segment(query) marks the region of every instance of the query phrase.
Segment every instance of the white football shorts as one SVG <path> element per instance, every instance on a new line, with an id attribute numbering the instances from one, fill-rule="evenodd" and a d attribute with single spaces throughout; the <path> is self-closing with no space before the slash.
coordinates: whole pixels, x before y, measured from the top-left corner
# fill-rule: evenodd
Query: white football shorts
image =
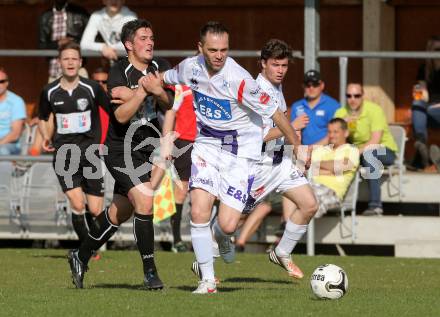
<path id="1" fill-rule="evenodd" d="M 226 151 L 211 145 L 195 143 L 191 155 L 192 162 L 189 186 L 190 190 L 196 188 L 202 189 L 217 197 L 221 202 L 241 212 L 242 212 L 247 202 L 254 178 L 254 171 L 257 161 L 238 157 Z"/>
<path id="2" fill-rule="evenodd" d="M 264 165 L 260 163 L 257 164 L 255 170 L 255 178 L 251 188 L 250 197 L 245 210 L 247 212 L 251 211 L 254 207 L 272 192 L 282 193 L 300 186 L 307 185 L 310 183 L 303 174 L 292 162 L 291 158 L 287 156 L 284 156 L 282 162 L 277 165 Z"/>

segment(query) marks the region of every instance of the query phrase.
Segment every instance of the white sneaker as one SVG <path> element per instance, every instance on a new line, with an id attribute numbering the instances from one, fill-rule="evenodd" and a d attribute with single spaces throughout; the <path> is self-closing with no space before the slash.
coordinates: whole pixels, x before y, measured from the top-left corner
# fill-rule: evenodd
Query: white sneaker
<path id="1" fill-rule="evenodd" d="M 383 214 L 383 209 L 379 207 L 375 207 L 373 208 L 369 207 L 369 208 L 365 210 L 362 214 L 364 216 L 382 216 Z"/>
<path id="2" fill-rule="evenodd" d="M 289 276 L 299 279 L 303 278 L 304 274 L 299 267 L 294 264 L 291 259 L 291 255 L 285 256 L 281 256 L 277 255 L 275 250 L 272 250 L 269 254 L 269 261 L 280 266 L 287 271 Z"/>
<path id="3" fill-rule="evenodd" d="M 193 262 L 191 266 L 191 271 L 196 275 L 200 282 L 203 278 L 202 273 L 199 265 L 197 261 L 193 261 Z M 215 283 L 216 285 L 220 284 L 220 280 L 216 277 L 215 278 Z"/>
<path id="4" fill-rule="evenodd" d="M 217 291 L 215 281 L 203 280 L 202 280 L 198 282 L 198 286 L 197 289 L 192 292 L 194 294 L 212 294 L 217 293 Z"/>

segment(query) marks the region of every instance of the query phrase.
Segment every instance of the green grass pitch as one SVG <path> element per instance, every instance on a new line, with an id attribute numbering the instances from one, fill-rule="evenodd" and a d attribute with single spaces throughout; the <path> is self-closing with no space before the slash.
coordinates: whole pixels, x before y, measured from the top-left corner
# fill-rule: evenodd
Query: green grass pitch
<path id="1" fill-rule="evenodd" d="M 198 283 L 189 268 L 193 258 L 193 253 L 179 254 L 158 252 L 156 256 L 160 275 L 166 286 L 166 290 L 153 292 L 142 289 L 141 259 L 136 251 L 105 251 L 101 260 L 90 264 L 90 269 L 85 278 L 85 289 L 79 290 L 73 288 L 66 258 L 66 250 L 2 249 L 0 253 L 0 316 L 203 316 L 400 316 L 440 316 L 440 260 L 418 259 L 405 259 L 385 257 L 370 257 L 296 256 L 295 261 L 302 268 L 306 275 L 302 281 L 294 281 L 280 268 L 270 263 L 265 254 L 238 254 L 236 263 L 228 265 L 216 260 L 216 275 L 220 278 L 219 293 L 206 296 L 190 294 Z M 342 267 L 347 271 L 349 282 L 349 291 L 341 300 L 316 300 L 310 291 L 309 278 L 315 267 L 325 263 L 332 263 Z"/>

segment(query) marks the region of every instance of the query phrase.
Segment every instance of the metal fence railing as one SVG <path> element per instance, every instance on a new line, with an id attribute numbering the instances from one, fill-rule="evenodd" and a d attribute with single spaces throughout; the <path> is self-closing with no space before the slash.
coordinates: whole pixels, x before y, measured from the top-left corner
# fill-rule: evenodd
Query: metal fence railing
<path id="1" fill-rule="evenodd" d="M 31 50 L 7 49 L 0 49 L 0 57 L 54 57 L 58 55 L 58 50 L 37 50 L 39 49 Z M 166 57 L 184 57 L 193 56 L 196 52 L 195 48 L 194 50 L 155 50 L 154 53 L 155 56 Z M 229 50 L 229 56 L 234 57 L 244 57 L 257 58 L 261 55 L 259 50 Z M 99 57 L 102 55 L 98 52 L 84 51 L 83 50 L 82 55 L 86 57 Z M 298 58 L 303 58 L 301 51 L 293 51 L 293 57 Z M 118 52 L 120 56 L 124 56 L 125 52 Z"/>
<path id="2" fill-rule="evenodd" d="M 378 59 L 440 59 L 440 52 L 414 51 L 330 51 L 322 50 L 317 52 L 317 58 L 337 58 L 339 62 L 339 99 L 341 104 L 345 104 L 345 87 L 347 83 L 347 74 L 349 58 Z M 0 57 L 53 57 L 58 55 L 57 50 L 38 50 L 0 49 Z M 166 57 L 187 57 L 195 54 L 197 50 L 155 50 L 155 56 Z M 232 50 L 228 53 L 231 57 L 252 58 L 257 58 L 261 55 L 259 50 Z M 82 56 L 89 57 L 98 57 L 102 55 L 98 52 L 84 51 Z M 293 58 L 304 59 L 305 57 L 301 51 L 292 51 Z M 120 52 L 121 56 L 126 52 Z"/>
<path id="3" fill-rule="evenodd" d="M 375 59 L 440 59 L 440 52 L 414 51 L 318 51 L 318 58 L 338 58 L 339 64 L 339 100 L 341 105 L 345 104 L 346 100 L 345 95 L 345 88 L 347 83 L 348 63 L 350 58 Z"/>
<path id="4" fill-rule="evenodd" d="M 334 51 L 318 50 L 316 53 L 317 58 L 337 58 L 339 62 L 339 99 L 341 104 L 345 104 L 345 89 L 347 82 L 348 63 L 350 58 L 375 59 L 440 59 L 440 52 L 414 51 Z M 55 50 L 10 50 L 0 49 L 0 57 L 50 57 L 57 56 L 58 52 Z M 194 55 L 197 50 L 156 50 L 154 55 L 164 57 L 185 57 Z M 260 50 L 230 50 L 229 55 L 233 57 L 258 58 L 260 55 Z M 15 156 L 13 157 L 0 157 L 0 160 L 33 161 L 33 162 L 42 160 L 45 161 L 52 160 L 51 156 L 37 157 L 29 157 Z M 315 232 L 312 224 L 309 229 L 308 240 L 308 255 L 314 255 L 313 241 L 309 240 Z M 97 57 L 102 56 L 98 53 L 85 51 L 82 56 L 91 57 Z M 293 58 L 306 59 L 301 51 L 293 51 Z"/>

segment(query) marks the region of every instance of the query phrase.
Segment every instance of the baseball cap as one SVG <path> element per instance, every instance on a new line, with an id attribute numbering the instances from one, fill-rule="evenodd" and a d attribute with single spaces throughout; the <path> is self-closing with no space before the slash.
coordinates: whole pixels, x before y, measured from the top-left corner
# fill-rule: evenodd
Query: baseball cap
<path id="1" fill-rule="evenodd" d="M 306 72 L 304 76 L 304 83 L 306 84 L 311 82 L 314 83 L 318 83 L 321 81 L 321 77 L 319 72 L 316 70 L 310 70 Z"/>

